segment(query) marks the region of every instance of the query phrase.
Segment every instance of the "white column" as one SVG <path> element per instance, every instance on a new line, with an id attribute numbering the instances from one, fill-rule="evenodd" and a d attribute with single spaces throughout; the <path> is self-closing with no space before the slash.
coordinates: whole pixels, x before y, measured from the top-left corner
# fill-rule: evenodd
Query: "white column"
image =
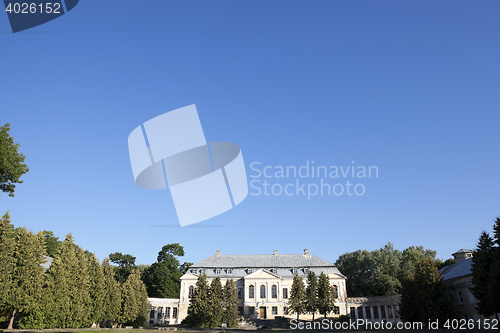
<path id="1" fill-rule="evenodd" d="M 378 312 L 378 320 L 381 321 L 383 320 L 381 310 L 381 306 L 377 306 Z"/>
<path id="2" fill-rule="evenodd" d="M 363 318 L 364 320 L 368 319 L 366 317 L 366 308 L 363 306 L 362 305 Z"/>
<path id="3" fill-rule="evenodd" d="M 393 320 L 396 321 L 396 315 L 395 306 L 393 305 L 391 305 L 393 317 Z"/>
<path id="4" fill-rule="evenodd" d="M 158 313 L 158 309 L 156 306 L 154 309 L 154 322 L 157 323 L 158 323 L 157 318 Z"/>
<path id="5" fill-rule="evenodd" d="M 371 320 L 373 322 L 375 321 L 374 317 L 374 313 L 373 306 L 370 306 Z"/>
<path id="6" fill-rule="evenodd" d="M 269 282 L 266 282 L 266 298 L 267 302 L 270 302 L 270 295 L 271 297 L 269 287 Z"/>
<path id="7" fill-rule="evenodd" d="M 359 316 L 358 311 L 358 307 L 353 308 L 355 309 L 355 315 L 357 321 Z"/>

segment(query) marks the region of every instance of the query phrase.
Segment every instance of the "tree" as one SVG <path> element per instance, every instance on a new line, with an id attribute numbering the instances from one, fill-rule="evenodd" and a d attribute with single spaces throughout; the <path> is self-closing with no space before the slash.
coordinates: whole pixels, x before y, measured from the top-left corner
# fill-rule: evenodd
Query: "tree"
<path id="1" fill-rule="evenodd" d="M 444 323 L 446 320 L 454 317 L 454 312 L 452 300 L 448 296 L 447 289 L 440 275 L 431 258 L 426 258 L 417 264 L 414 275 L 409 276 L 403 280 L 401 295 L 400 314 L 401 318 L 407 322 L 426 322 L 439 320 L 439 323 Z"/>
<path id="2" fill-rule="evenodd" d="M 304 283 L 303 278 L 296 273 L 293 280 L 292 284 L 291 293 L 289 300 L 289 312 L 297 314 L 297 320 L 299 319 L 299 315 L 306 313 L 306 295 Z"/>
<path id="3" fill-rule="evenodd" d="M 127 325 L 133 325 L 134 327 L 138 327 L 146 321 L 148 308 L 148 304 L 146 288 L 140 278 L 140 274 L 138 270 L 134 269 L 128 277 L 125 283 L 121 286 L 122 290 L 122 312 L 120 318 L 120 323 Z"/>
<path id="4" fill-rule="evenodd" d="M 492 293 L 492 298 L 498 301 L 494 304 L 493 309 L 495 312 L 497 317 L 500 321 L 499 313 L 500 315 L 500 303 L 498 300 L 500 300 L 500 217 L 497 216 L 493 228 L 493 235 L 494 243 L 497 246 L 492 247 L 492 255 L 493 263 L 491 271 L 492 273 L 491 279 L 492 283 L 491 291 Z"/>
<path id="5" fill-rule="evenodd" d="M 90 289 L 91 309 L 91 313 L 90 317 L 92 323 L 98 323 L 102 322 L 107 319 L 105 315 L 105 304 L 107 295 L 106 292 L 106 284 L 103 266 L 101 265 L 99 261 L 93 253 L 89 261 Z"/>
<path id="6" fill-rule="evenodd" d="M 488 317 L 494 314 L 496 310 L 494 310 L 496 301 L 493 294 L 493 283 L 492 279 L 493 257 L 492 252 L 493 244 L 493 240 L 486 231 L 483 231 L 478 241 L 477 248 L 473 253 L 472 259 L 473 263 L 471 270 L 472 276 L 472 282 L 473 286 L 470 290 L 473 295 L 477 300 L 476 310 L 481 314 Z"/>
<path id="7" fill-rule="evenodd" d="M 210 320 L 211 307 L 210 300 L 210 289 L 207 281 L 207 277 L 205 273 L 202 273 L 198 278 L 195 289 L 190 299 L 190 303 L 188 309 L 188 315 L 185 320 L 186 324 L 190 326 L 204 328 L 209 326 Z"/>
<path id="8" fill-rule="evenodd" d="M 0 219 L 0 296 L 0 322 L 3 321 L 3 312 L 9 308 L 9 299 L 11 298 L 13 291 L 13 284 L 12 277 L 14 270 L 14 262 L 13 251 L 15 246 L 14 233 L 14 226 L 11 224 L 9 212 L 6 212 Z"/>
<path id="9" fill-rule="evenodd" d="M 143 279 L 150 297 L 171 298 L 179 298 L 180 294 L 180 277 L 186 272 L 187 268 L 190 263 L 185 263 L 181 265 L 177 257 L 181 257 L 184 256 L 184 248 L 177 243 L 176 243 L 163 246 L 162 250 L 158 253 L 157 262 L 153 263 L 145 272 Z"/>
<path id="10" fill-rule="evenodd" d="M 428 249 L 426 249 L 422 246 L 410 246 L 402 252 L 401 267 L 401 275 L 400 280 L 404 279 L 406 277 L 414 274 L 417 266 L 422 260 L 426 258 L 430 259 L 434 261 L 436 255 L 436 251 Z"/>
<path id="11" fill-rule="evenodd" d="M 25 160 L 25 156 L 18 152 L 19 144 L 14 144 L 14 138 L 9 135 L 10 125 L 7 123 L 0 127 L 0 191 L 8 193 L 10 197 L 14 197 L 14 195 L 16 184 L 20 184 L 24 182 L 20 178 L 22 175 L 29 171 L 27 165 L 23 163 Z"/>
<path id="12" fill-rule="evenodd" d="M 228 279 L 224 287 L 223 294 L 223 322 L 225 322 L 229 328 L 236 328 L 238 325 L 238 305 L 237 292 L 237 288 L 236 284 L 233 279 Z"/>
<path id="13" fill-rule="evenodd" d="M 120 285 L 116 280 L 114 276 L 114 271 L 112 266 L 111 266 L 109 258 L 105 258 L 102 263 L 104 276 L 104 295 L 105 295 L 103 308 L 104 314 L 104 318 L 111 323 L 117 321 L 121 311 L 121 296 Z"/>
<path id="14" fill-rule="evenodd" d="M 370 282 L 372 285 L 372 294 L 380 296 L 383 295 L 395 295 L 400 291 L 401 285 L 399 278 L 400 272 L 400 265 L 402 257 L 402 253 L 398 250 L 395 250 L 392 244 L 389 242 L 385 246 L 378 250 L 372 251 L 373 258 L 375 262 L 375 267 L 373 273 L 373 277 Z"/>
<path id="15" fill-rule="evenodd" d="M 315 313 L 318 309 L 318 280 L 315 273 L 311 270 L 310 270 L 307 277 L 306 298 L 306 310 L 307 312 L 311 312 L 313 316 L 313 322 Z"/>
<path id="16" fill-rule="evenodd" d="M 44 275 L 45 269 L 41 266 L 45 261 L 45 245 L 42 233 L 35 234 L 28 232 L 25 228 L 20 228 L 16 236 L 16 242 L 13 253 L 14 267 L 12 274 L 13 292 L 8 299 L 8 306 L 12 311 L 8 329 L 12 329 L 16 313 L 24 314 L 28 314 L 33 311 L 37 311 L 40 304 L 40 297 L 42 294 L 42 290 L 44 283 Z"/>
<path id="17" fill-rule="evenodd" d="M 356 252 L 346 253 L 340 256 L 336 263 L 336 265 L 341 272 L 347 277 L 346 282 L 346 288 L 348 292 L 348 295 L 356 297 L 365 296 L 370 296 L 374 295 L 373 289 L 370 282 L 372 279 L 376 263 L 372 253 L 366 250 L 357 250 Z"/>
<path id="18" fill-rule="evenodd" d="M 116 270 L 115 278 L 122 284 L 125 282 L 132 271 L 135 267 L 135 263 L 136 257 L 129 254 L 123 254 L 119 252 L 116 252 L 109 255 L 110 261 L 118 265 L 118 267 Z"/>
<path id="19" fill-rule="evenodd" d="M 58 237 L 55 237 L 52 231 L 43 230 L 42 233 L 44 236 L 45 241 L 46 245 L 47 255 L 52 258 L 56 255 L 58 247 L 62 242 L 61 241 L 60 242 Z"/>
<path id="20" fill-rule="evenodd" d="M 210 327 L 220 327 L 222 322 L 223 314 L 223 308 L 222 304 L 223 300 L 223 293 L 221 281 L 219 276 L 218 276 L 212 280 L 210 287 L 210 306 L 211 310 L 210 321 Z"/>
<path id="21" fill-rule="evenodd" d="M 318 308 L 320 313 L 326 318 L 327 314 L 334 309 L 334 304 L 335 300 L 333 296 L 333 291 L 330 285 L 329 278 L 323 271 L 320 275 L 318 283 Z"/>

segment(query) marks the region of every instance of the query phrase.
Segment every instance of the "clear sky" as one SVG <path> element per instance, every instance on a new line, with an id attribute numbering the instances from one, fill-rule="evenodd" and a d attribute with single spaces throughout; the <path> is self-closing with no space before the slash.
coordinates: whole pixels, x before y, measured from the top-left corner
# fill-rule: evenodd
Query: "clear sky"
<path id="1" fill-rule="evenodd" d="M 145 1 L 133 0 L 109 1 L 83 0 L 68 14 L 31 30 L 12 34 L 6 13 L 0 15 L 0 124 L 8 122 L 30 169 L 12 197 L 0 195 L 0 211 L 10 210 L 13 223 L 35 231 L 47 229 L 62 238 L 71 231 L 77 244 L 103 258 L 115 251 L 136 255 L 138 264 L 151 264 L 164 244 L 179 242 L 186 250 L 184 261 L 196 262 L 219 251 L 230 254 L 300 253 L 307 247 L 312 254 L 334 263 L 340 254 L 361 249 L 375 250 L 390 241 L 399 250 L 415 244 L 434 249 L 443 260 L 461 248 L 473 248 L 482 230 L 492 231 L 493 219 L 500 214 L 500 111 L 500 1 Z M 331 166 L 378 166 L 378 178 L 327 178 L 329 184 L 363 183 L 364 195 L 317 195 L 308 200 L 307 195 L 249 195 L 240 205 L 222 215 L 181 229 L 169 191 L 140 189 L 134 182 L 126 140 L 133 129 L 157 115 L 195 103 L 208 141 L 229 141 L 240 145 L 250 182 L 257 173 L 249 166 L 300 166 L 308 164 Z M 283 187 L 298 180 L 269 178 L 267 182 Z M 319 179 L 298 179 L 302 183 L 319 184 Z"/>

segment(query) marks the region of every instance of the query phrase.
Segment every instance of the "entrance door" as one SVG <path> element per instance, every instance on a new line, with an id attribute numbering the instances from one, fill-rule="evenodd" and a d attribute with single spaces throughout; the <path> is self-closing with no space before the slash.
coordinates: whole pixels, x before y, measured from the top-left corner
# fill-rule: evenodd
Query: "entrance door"
<path id="1" fill-rule="evenodd" d="M 260 307 L 260 318 L 265 319 L 267 319 L 266 314 L 266 307 Z"/>

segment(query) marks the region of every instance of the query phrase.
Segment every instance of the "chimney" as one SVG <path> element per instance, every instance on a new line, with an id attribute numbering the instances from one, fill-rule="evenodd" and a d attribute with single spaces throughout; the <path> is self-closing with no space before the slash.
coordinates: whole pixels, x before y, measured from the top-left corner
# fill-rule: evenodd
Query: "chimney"
<path id="1" fill-rule="evenodd" d="M 274 250 L 274 255 L 278 255 L 278 250 Z"/>
<path id="2" fill-rule="evenodd" d="M 220 256 L 221 255 L 220 250 L 217 250 L 216 253 L 217 256 Z"/>
<path id="3" fill-rule="evenodd" d="M 304 249 L 304 255 L 309 255 L 309 250 L 308 249 Z"/>

